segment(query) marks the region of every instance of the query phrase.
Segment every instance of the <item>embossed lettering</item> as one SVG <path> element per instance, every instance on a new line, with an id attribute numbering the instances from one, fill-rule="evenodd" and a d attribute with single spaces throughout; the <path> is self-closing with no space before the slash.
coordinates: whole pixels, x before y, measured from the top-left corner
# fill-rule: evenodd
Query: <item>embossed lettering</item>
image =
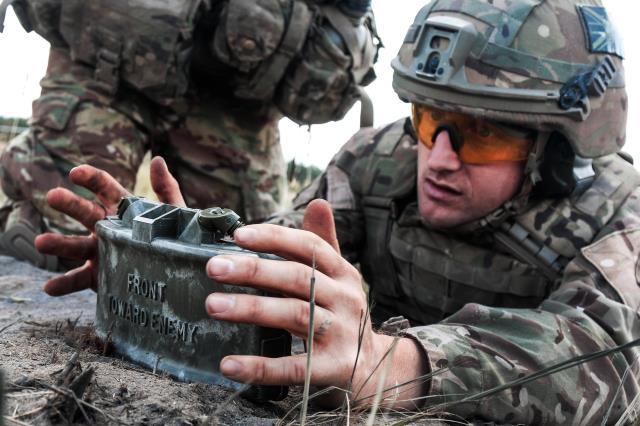
<path id="1" fill-rule="evenodd" d="M 110 309 L 112 314 L 116 315 L 118 311 L 118 306 L 117 301 L 114 297 L 110 296 Z"/>
<path id="2" fill-rule="evenodd" d="M 188 335 L 188 342 L 195 344 L 195 334 L 198 328 L 198 326 L 187 323 Z"/>
<path id="3" fill-rule="evenodd" d="M 149 328 L 159 335 L 165 336 L 177 342 L 181 342 L 187 344 L 196 344 L 197 325 L 155 312 L 149 312 L 145 307 L 134 304 L 114 296 L 109 296 L 109 309 L 111 314 L 119 317 L 133 324 L 135 324 L 143 328 Z M 135 279 L 131 278 L 131 289 L 135 293 Z M 142 291 L 142 287 L 139 282 L 137 287 Z"/>
<path id="4" fill-rule="evenodd" d="M 157 332 L 159 319 L 158 318 L 158 314 L 154 313 L 152 314 L 151 323 L 151 328 Z"/>
<path id="5" fill-rule="evenodd" d="M 156 286 L 151 286 L 149 292 L 149 298 L 153 300 L 157 300 L 158 297 L 157 292 L 158 287 Z"/>
<path id="6" fill-rule="evenodd" d="M 117 306 L 118 312 L 117 310 L 117 315 L 124 318 L 125 312 L 125 302 L 122 300 L 118 299 L 117 302 Z"/>
<path id="7" fill-rule="evenodd" d="M 111 313 L 132 323 L 143 327 L 147 327 L 149 315 L 146 310 L 146 309 L 137 305 L 129 303 L 123 300 L 113 296 L 109 296 L 109 304 Z"/>
<path id="8" fill-rule="evenodd" d="M 147 327 L 148 323 L 148 315 L 145 309 L 140 309 L 140 313 L 139 318 L 140 318 L 139 323 L 141 326 L 146 327 Z"/>
<path id="9" fill-rule="evenodd" d="M 185 343 L 187 339 L 186 324 L 185 322 L 177 321 L 176 328 L 176 334 L 175 336 L 176 340 L 181 340 Z"/>
<path id="10" fill-rule="evenodd" d="M 144 278 L 134 274 L 128 274 L 127 279 L 127 286 L 128 292 L 159 302 L 164 302 L 166 297 L 165 293 L 166 283 L 155 281 Z"/>
<path id="11" fill-rule="evenodd" d="M 180 341 L 191 344 L 195 343 L 195 336 L 198 326 L 182 321 L 155 313 L 153 313 L 151 317 L 151 329 L 157 333 L 172 338 L 176 341 Z"/>

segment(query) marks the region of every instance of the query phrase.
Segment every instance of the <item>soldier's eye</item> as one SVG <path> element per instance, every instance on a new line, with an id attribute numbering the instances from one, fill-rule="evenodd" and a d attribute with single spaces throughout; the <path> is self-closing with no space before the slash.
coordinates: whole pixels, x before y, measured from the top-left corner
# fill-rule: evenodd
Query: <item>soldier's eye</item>
<path id="1" fill-rule="evenodd" d="M 480 126 L 480 127 L 478 130 L 479 137 L 480 136 L 485 138 L 491 136 L 491 131 L 488 127 L 484 126 Z"/>

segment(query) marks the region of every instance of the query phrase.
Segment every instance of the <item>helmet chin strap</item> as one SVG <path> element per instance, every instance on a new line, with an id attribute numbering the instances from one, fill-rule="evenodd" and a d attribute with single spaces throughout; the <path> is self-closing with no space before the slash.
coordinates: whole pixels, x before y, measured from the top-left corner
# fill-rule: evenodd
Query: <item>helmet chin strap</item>
<path id="1" fill-rule="evenodd" d="M 573 192 L 574 195 L 581 194 L 592 184 L 595 177 L 595 171 L 593 167 L 593 159 L 580 157 L 576 155 L 574 163 L 573 173 L 576 184 L 575 188 Z"/>
<path id="2" fill-rule="evenodd" d="M 542 156 L 538 162 L 537 173 L 542 179 L 535 184 L 533 196 L 537 198 L 553 198 L 577 196 L 583 193 L 592 183 L 595 177 L 595 172 L 593 166 L 593 160 L 576 155 L 571 145 L 565 137 L 557 132 L 553 132 L 549 136 L 543 149 Z"/>
<path id="3" fill-rule="evenodd" d="M 540 171 L 540 167 L 542 163 L 546 146 L 551 136 L 551 132 L 542 131 L 538 131 L 536 138 L 536 141 L 530 153 L 525 166 L 525 179 L 527 180 L 534 186 L 543 180 Z"/>

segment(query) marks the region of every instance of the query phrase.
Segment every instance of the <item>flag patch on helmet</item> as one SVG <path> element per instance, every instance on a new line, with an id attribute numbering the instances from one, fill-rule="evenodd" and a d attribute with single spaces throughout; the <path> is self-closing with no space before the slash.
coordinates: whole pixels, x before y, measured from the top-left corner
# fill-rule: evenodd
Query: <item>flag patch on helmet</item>
<path id="1" fill-rule="evenodd" d="M 606 9 L 604 7 L 583 5 L 578 7 L 581 13 L 589 49 L 591 53 L 604 53 L 616 55 L 622 58 L 623 54 L 622 44 L 620 39 L 608 16 Z"/>

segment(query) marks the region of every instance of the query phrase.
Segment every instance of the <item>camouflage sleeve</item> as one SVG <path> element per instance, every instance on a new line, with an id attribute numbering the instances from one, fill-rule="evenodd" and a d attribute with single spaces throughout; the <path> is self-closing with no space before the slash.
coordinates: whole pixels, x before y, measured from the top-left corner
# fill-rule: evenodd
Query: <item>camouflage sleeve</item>
<path id="1" fill-rule="evenodd" d="M 515 386 L 489 397 L 463 403 L 453 402 L 518 379 L 565 360 L 628 343 L 640 337 L 640 319 L 638 313 L 640 302 L 640 262 L 640 230 L 635 213 L 633 223 L 618 221 L 619 226 L 633 225 L 599 239 L 568 265 L 561 286 L 536 310 L 494 308 L 471 304 L 439 324 L 409 329 L 408 334 L 419 341 L 427 352 L 432 373 L 428 401 L 444 403 L 444 410 L 460 416 L 502 423 L 545 424 L 600 424 L 611 408 L 609 422 L 618 419 L 639 392 L 637 362 L 640 351 L 632 350 L 596 360 L 541 378 L 521 386 Z"/>
<path id="2" fill-rule="evenodd" d="M 299 193 L 293 201 L 293 209 L 273 216 L 267 222 L 301 229 L 304 211 L 308 203 L 315 199 L 325 199 L 332 205 L 338 238 L 343 257 L 353 263 L 358 262 L 358 254 L 364 243 L 364 221 L 359 204 L 358 192 L 354 185 L 354 181 L 348 172 L 354 167 L 344 167 L 342 159 L 347 157 L 362 160 L 364 151 L 372 142 L 378 130 L 370 128 L 359 130 L 333 158 L 325 171 L 310 185 Z"/>

